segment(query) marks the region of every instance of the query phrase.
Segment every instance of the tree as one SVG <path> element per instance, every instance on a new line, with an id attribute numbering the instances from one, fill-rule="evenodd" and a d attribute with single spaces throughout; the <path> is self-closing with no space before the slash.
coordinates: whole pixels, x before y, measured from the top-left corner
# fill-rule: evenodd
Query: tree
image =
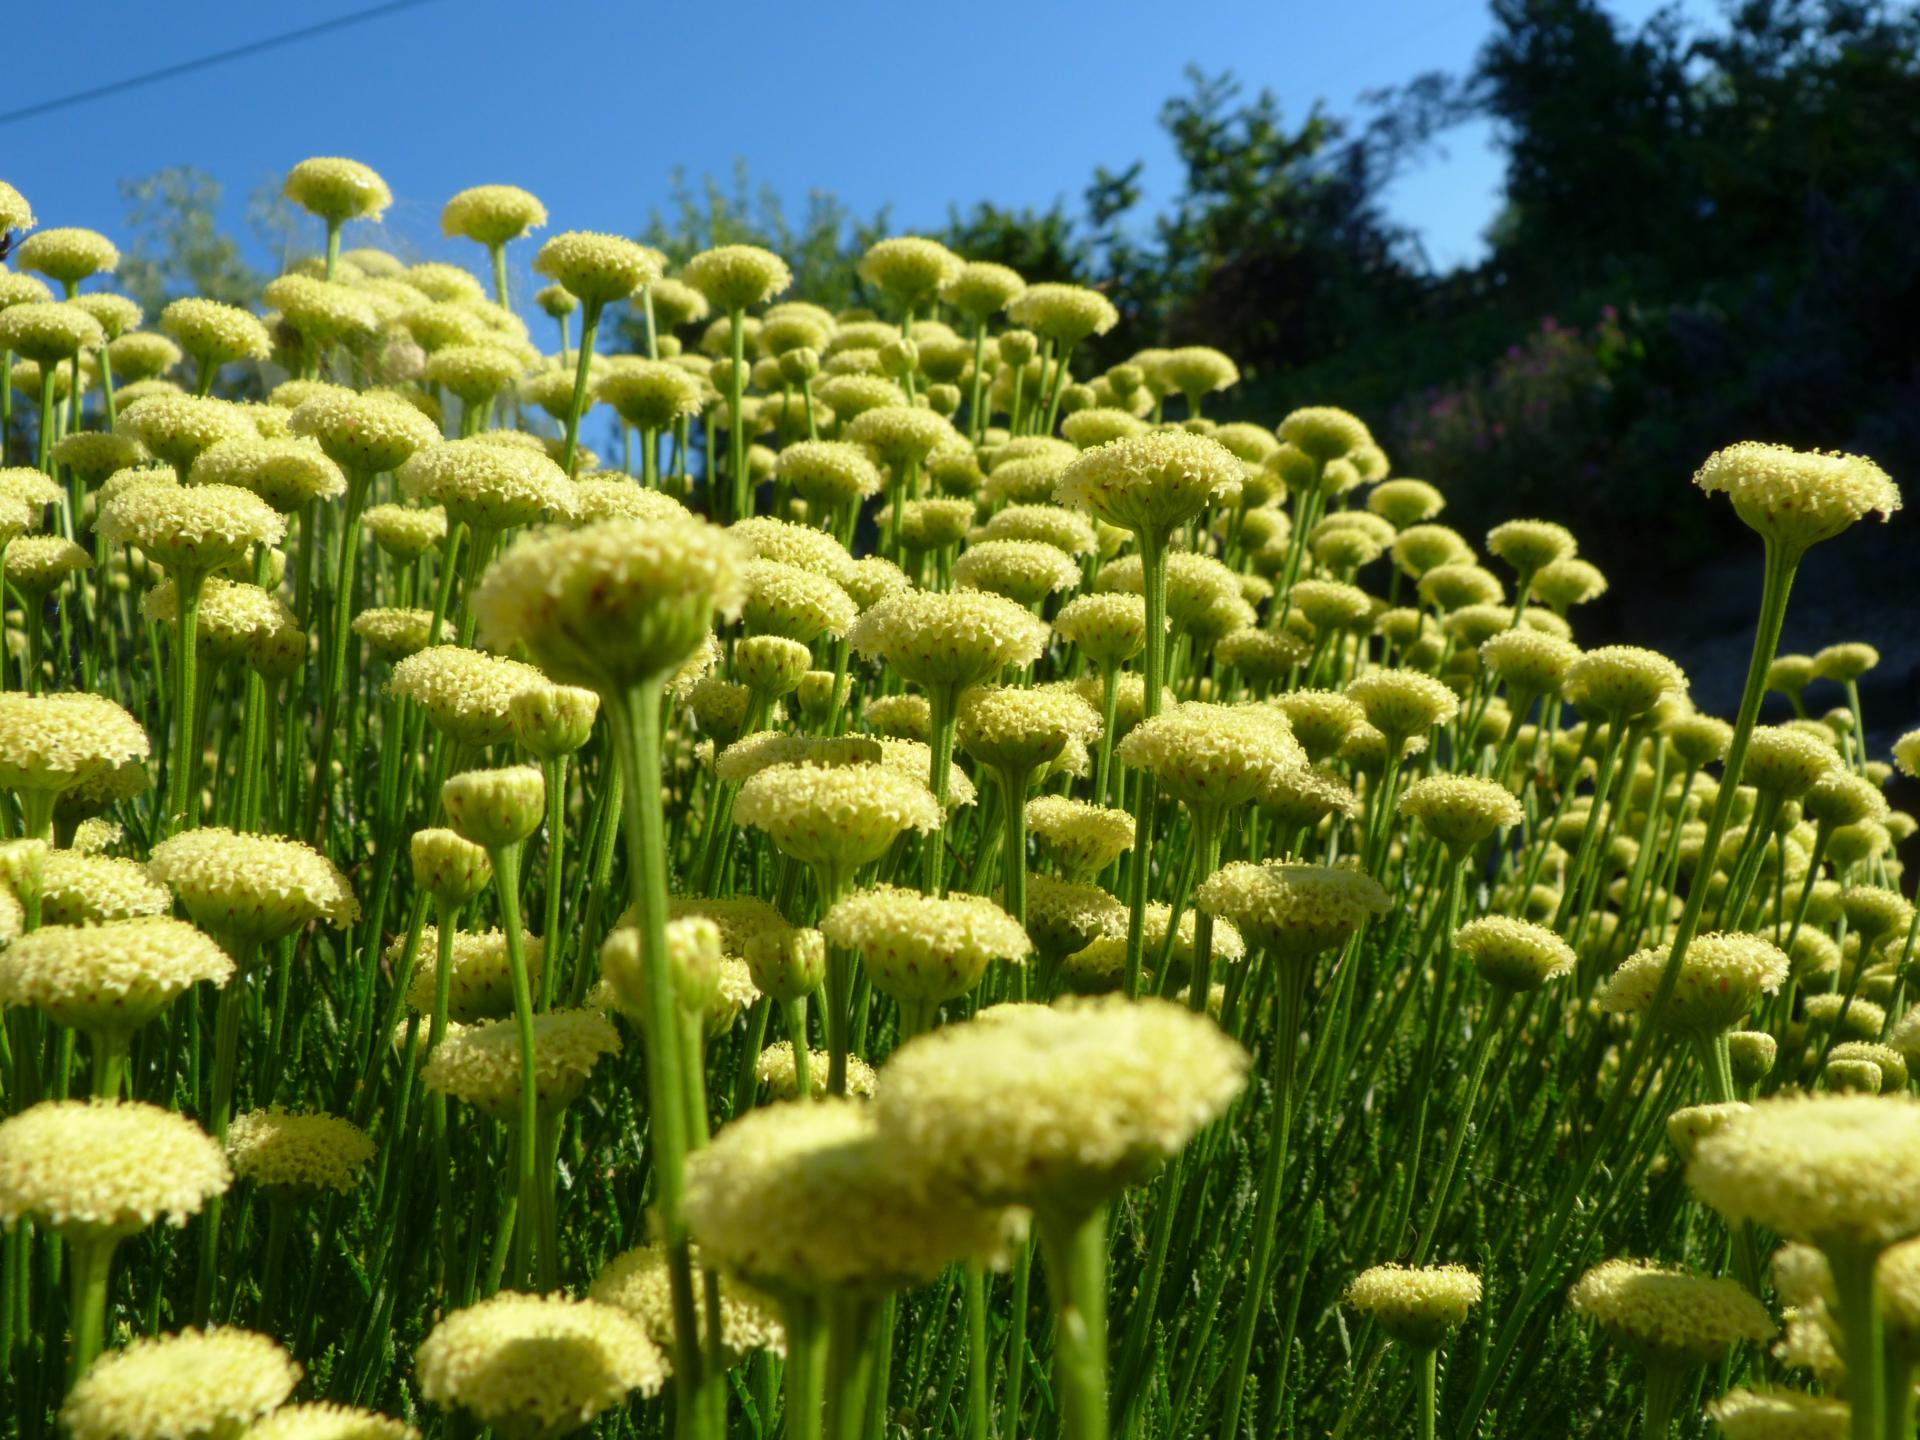
<path id="1" fill-rule="evenodd" d="M 957 206 L 950 211 L 948 222 L 938 238 L 965 258 L 1009 265 L 1031 283 L 1045 282 L 1086 283 L 1091 269 L 1087 245 L 1077 236 L 1076 225 L 1059 200 L 1045 211 L 1007 209 L 982 200 L 963 214 Z"/>
<path id="2" fill-rule="evenodd" d="M 1408 234 L 1386 222 L 1377 199 L 1387 169 L 1373 130 L 1348 139 L 1348 128 L 1316 102 L 1298 125 L 1288 125 L 1271 90 L 1240 102 L 1241 85 L 1230 73 L 1212 76 L 1190 68 L 1191 93 L 1166 102 L 1160 117 L 1185 168 L 1185 183 L 1171 210 L 1155 223 L 1155 263 L 1145 267 L 1160 309 L 1156 328 L 1168 343 L 1208 343 L 1229 351 L 1249 373 L 1323 356 L 1355 341 L 1408 298 L 1417 279 Z M 1156 303 L 1143 297 L 1137 308 L 1152 316 Z"/>
<path id="3" fill-rule="evenodd" d="M 218 228 L 217 217 L 224 189 L 207 173 L 191 166 L 174 166 L 119 184 L 132 242 L 122 257 L 116 276 L 120 287 L 153 316 L 172 299 L 192 294 L 250 308 L 256 303 L 265 278 L 246 261 L 234 236 Z M 255 217 L 270 217 L 274 208 L 256 197 Z"/>

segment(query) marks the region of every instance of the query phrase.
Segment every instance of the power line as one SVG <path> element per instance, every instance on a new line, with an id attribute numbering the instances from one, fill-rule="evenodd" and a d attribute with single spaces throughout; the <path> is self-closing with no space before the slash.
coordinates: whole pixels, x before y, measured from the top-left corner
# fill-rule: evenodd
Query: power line
<path id="1" fill-rule="evenodd" d="M 433 0 L 390 0 L 384 3 L 262 39 L 117 80 L 0 114 L 0 127 L 261 53 L 427 4 Z"/>

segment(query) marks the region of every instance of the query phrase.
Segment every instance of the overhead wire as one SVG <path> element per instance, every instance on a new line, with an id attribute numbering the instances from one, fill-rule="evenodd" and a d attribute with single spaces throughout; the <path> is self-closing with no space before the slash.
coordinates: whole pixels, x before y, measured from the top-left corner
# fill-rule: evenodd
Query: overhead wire
<path id="1" fill-rule="evenodd" d="M 38 117 L 135 89 L 221 65 L 429 4 L 435 0 L 387 0 L 383 3 L 271 36 L 118 79 L 0 113 L 0 126 Z"/>

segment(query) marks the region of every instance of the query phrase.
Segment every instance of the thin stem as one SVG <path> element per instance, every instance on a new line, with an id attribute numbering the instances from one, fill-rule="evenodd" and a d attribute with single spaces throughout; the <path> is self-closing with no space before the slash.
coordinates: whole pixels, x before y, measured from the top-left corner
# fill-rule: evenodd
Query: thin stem
<path id="1" fill-rule="evenodd" d="M 565 806 L 568 757 L 561 755 L 544 763 L 547 805 L 546 825 L 547 850 L 542 938 L 543 962 L 538 1008 L 543 1013 L 552 1008 L 565 938 L 560 923 L 565 843 Z"/>
<path id="2" fill-rule="evenodd" d="M 582 300 L 582 330 L 573 391 L 565 433 L 565 441 L 562 458 L 562 468 L 569 477 L 573 474 L 578 445 L 578 433 L 581 418 L 586 406 L 590 370 L 602 305 L 598 300 Z"/>
<path id="3" fill-rule="evenodd" d="M 1538 1238 L 1532 1262 L 1478 1378 L 1461 1422 L 1460 1434 L 1470 1437 L 1521 1339 L 1535 1304 L 1546 1293 L 1550 1276 L 1561 1255 L 1563 1241 L 1576 1213 L 1593 1213 L 1592 1197 L 1586 1193 L 1587 1184 L 1612 1144 L 1638 1094 L 1635 1084 L 1664 1025 L 1663 1011 L 1677 981 L 1688 948 L 1697 931 L 1709 888 L 1703 874 L 1689 891 L 1664 970 L 1648 1010 L 1639 1023 L 1600 1116 L 1569 1172 L 1564 1176 L 1554 1212 Z M 1714 807 L 1700 853 L 1705 856 L 1717 855 L 1732 815 L 1745 756 L 1765 688 L 1766 673 L 1776 652 L 1800 553 L 1781 550 L 1769 540 L 1761 606 L 1745 684 Z"/>
<path id="4" fill-rule="evenodd" d="M 503 309 L 508 308 L 507 283 L 507 274 L 503 244 L 497 243 L 489 246 L 491 267 L 496 303 Z"/>
<path id="5" fill-rule="evenodd" d="M 928 692 L 931 713 L 929 785 L 945 814 L 949 791 L 949 783 L 956 724 L 955 695 L 950 686 L 932 686 Z M 944 868 L 945 828 L 943 824 L 927 836 L 923 848 L 922 890 L 931 895 L 944 895 L 945 883 Z"/>
<path id="6" fill-rule="evenodd" d="M 1136 777 L 1135 842 L 1130 861 L 1128 902 L 1129 908 L 1124 987 L 1127 997 L 1136 999 L 1140 992 L 1145 919 L 1152 855 L 1152 821 L 1157 789 L 1151 770 L 1142 770 Z M 1136 533 L 1142 561 L 1146 619 L 1142 716 L 1151 720 L 1158 712 L 1166 665 L 1167 552 L 1164 537 L 1143 531 Z"/>
<path id="7" fill-rule="evenodd" d="M 174 704 L 175 724 L 168 776 L 169 782 L 166 819 L 167 831 L 196 828 L 198 805 L 191 795 L 192 752 L 195 723 L 197 620 L 205 573 L 182 569 L 176 573 L 177 622 L 174 673 Z"/>
<path id="8" fill-rule="evenodd" d="M 515 1138 L 519 1234 L 530 1233 L 549 1208 L 541 1202 L 538 1164 L 538 1108 L 533 999 L 527 966 L 519 900 L 520 870 L 524 842 L 490 849 L 496 895 L 499 903 L 511 977 L 521 1062 L 521 1083 Z M 534 1235 L 533 1268 L 540 1293 L 552 1290 L 557 1279 L 552 1235 Z M 516 1238 L 515 1257 L 525 1259 L 525 1247 Z M 514 1278 L 516 1282 L 526 1273 L 523 1268 Z"/>
<path id="9" fill-rule="evenodd" d="M 801 1100 L 812 1099 L 812 1057 L 807 1034 L 807 998 L 802 996 L 794 1000 L 782 1002 L 782 1011 L 794 1056 L 795 1078 L 795 1098 Z"/>
<path id="10" fill-rule="evenodd" d="M 825 1022 L 829 1051 L 828 1096 L 845 1096 L 849 1055 L 851 1048 L 852 1001 L 855 980 L 854 957 L 843 947 L 830 944 L 827 948 L 827 970 L 824 988 Z M 823 904 L 823 910 L 839 898 L 837 887 Z M 823 895 L 828 894 L 827 887 L 822 886 Z"/>
<path id="11" fill-rule="evenodd" d="M 353 611 L 352 599 L 357 565 L 361 517 L 372 476 L 357 472 L 349 475 L 331 603 L 334 622 L 329 642 L 326 688 L 324 696 L 320 739 L 308 812 L 308 832 L 311 843 L 320 847 L 333 789 L 332 768 L 345 680 Z"/>
<path id="12" fill-rule="evenodd" d="M 1440 1224 L 1450 1207 L 1457 1168 L 1470 1130 L 1477 1100 L 1495 1040 L 1514 992 L 1501 986 L 1494 992 L 1475 1035 L 1468 1069 L 1469 1077 L 1455 1125 L 1437 1182 L 1430 1192 L 1432 1200 L 1409 1264 L 1417 1267 L 1425 1261 Z"/>
<path id="13" fill-rule="evenodd" d="M 747 474 L 747 436 L 741 412 L 745 381 L 744 310 L 733 310 L 729 315 L 730 355 L 731 361 L 727 396 L 728 406 L 729 477 L 732 493 L 730 520 L 743 519 L 750 513 L 752 493 Z"/>
<path id="14" fill-rule="evenodd" d="M 215 1051 L 209 1121 L 212 1138 L 224 1147 L 232 1110 L 242 999 L 258 947 L 252 942 L 230 946 L 236 970 L 220 992 L 217 1007 Z M 223 1197 L 216 1195 L 209 1199 L 201 1217 L 202 1238 L 196 1283 L 194 1311 L 197 1323 L 205 1325 L 213 1312 L 213 1299 L 217 1281 Z"/>
<path id="15" fill-rule="evenodd" d="M 641 1014 L 648 1078 L 648 1107 L 658 1214 L 667 1251 L 673 1305 L 676 1403 L 693 1414 L 700 1394 L 702 1358 L 699 1351 L 689 1242 L 681 1212 L 686 1134 L 685 1088 L 666 934 L 667 911 L 666 841 L 661 792 L 661 681 L 657 678 L 602 694 L 624 779 L 622 791 L 631 889 L 645 975 Z"/>
<path id="16" fill-rule="evenodd" d="M 273 1329 L 283 1280 L 285 1256 L 295 1217 L 295 1204 L 287 1195 L 269 1192 L 267 1201 L 269 1210 L 267 1247 L 260 1296 L 259 1313 L 261 1329 Z"/>
<path id="17" fill-rule="evenodd" d="M 1293 1083 L 1300 1031 L 1303 1023 L 1309 966 L 1303 957 L 1274 955 L 1279 1003 L 1272 1043 L 1273 1118 L 1268 1149 L 1263 1167 L 1254 1226 L 1255 1250 L 1248 1274 L 1249 1289 L 1236 1320 L 1225 1392 L 1224 1423 L 1218 1434 L 1236 1437 L 1259 1317 L 1266 1305 L 1280 1196 L 1284 1183 L 1290 1133 Z"/>
<path id="18" fill-rule="evenodd" d="M 91 1036 L 93 1057 L 92 1078 L 92 1094 L 99 1098 L 118 1098 L 124 1086 L 129 1062 L 129 1039 L 125 1032 L 117 1030 L 95 1031 Z"/>

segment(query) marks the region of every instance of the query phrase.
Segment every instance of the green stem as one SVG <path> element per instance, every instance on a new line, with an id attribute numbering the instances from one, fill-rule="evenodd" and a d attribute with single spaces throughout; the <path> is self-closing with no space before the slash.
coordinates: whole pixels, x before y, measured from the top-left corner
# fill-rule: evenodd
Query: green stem
<path id="1" fill-rule="evenodd" d="M 1024 1411 L 1025 1385 L 1029 1358 L 1028 1319 L 1031 1276 L 1034 1247 L 1030 1241 L 1020 1245 L 1015 1252 L 1012 1281 L 1012 1311 L 1008 1323 L 1008 1363 L 1006 1371 L 1004 1395 L 1009 1430 L 1016 1431 Z"/>
<path id="2" fill-rule="evenodd" d="M 542 1204 L 538 1166 L 538 1103 L 533 1000 L 526 958 L 519 900 L 520 871 L 523 841 L 489 850 L 507 950 L 521 1060 L 521 1081 L 515 1140 L 519 1234 L 529 1235 L 550 1208 Z M 540 1294 L 553 1290 L 556 1280 L 552 1236 L 533 1235 L 533 1271 Z M 526 1247 L 516 1240 L 516 1261 L 524 1260 Z M 527 1275 L 524 1267 L 516 1264 L 515 1284 Z"/>
<path id="3" fill-rule="evenodd" d="M 1106 664 L 1101 670 L 1102 692 L 1102 728 L 1096 755 L 1093 795 L 1094 804 L 1103 806 L 1107 805 L 1118 696 L 1118 667 Z"/>
<path id="4" fill-rule="evenodd" d="M 973 337 L 973 367 L 970 383 L 970 393 L 967 413 L 968 417 L 968 437 L 976 446 L 980 441 L 985 428 L 985 417 L 981 412 L 981 402 L 984 380 L 984 351 L 988 325 L 983 319 L 975 323 Z"/>
<path id="5" fill-rule="evenodd" d="M 1888 1440 L 1905 1440 L 1916 1433 L 1916 1408 L 1920 1406 L 1920 1397 L 1916 1397 L 1916 1355 L 1911 1347 L 1891 1348 L 1886 1359 L 1884 1432 Z"/>
<path id="6" fill-rule="evenodd" d="M 1708 889 L 1704 873 L 1690 888 L 1663 973 L 1647 1013 L 1639 1023 L 1600 1116 L 1562 1184 L 1553 1214 L 1540 1234 L 1529 1269 L 1506 1316 L 1487 1363 L 1481 1370 L 1460 1425 L 1460 1435 L 1471 1437 L 1526 1328 L 1534 1305 L 1547 1293 L 1550 1276 L 1561 1257 L 1563 1241 L 1576 1213 L 1593 1213 L 1587 1185 L 1606 1154 L 1637 1095 L 1635 1084 L 1663 1027 L 1663 1011 L 1675 987 L 1687 950 L 1698 928 Z M 1714 807 L 1702 845 L 1703 857 L 1717 854 L 1732 815 L 1748 745 L 1765 688 L 1765 676 L 1776 652 L 1800 553 L 1781 551 L 1769 540 L 1761 606 L 1745 684 Z"/>
<path id="7" fill-rule="evenodd" d="M 1865 1246 L 1831 1241 L 1823 1246 L 1833 1277 L 1847 1379 L 1847 1390 L 1851 1419 L 1850 1440 L 1887 1440 L 1883 1420 L 1885 1401 L 1885 1350 L 1877 1268 L 1878 1252 Z"/>
<path id="8" fill-rule="evenodd" d="M 323 831 L 333 790 L 332 768 L 345 681 L 347 656 L 351 640 L 352 602 L 358 555 L 361 518 L 372 476 L 357 472 L 349 475 L 331 603 L 334 622 L 330 636 L 320 738 L 307 818 L 310 843 L 322 849 Z"/>
<path id="9" fill-rule="evenodd" d="M 118 1098 L 124 1087 L 129 1063 L 129 1038 L 123 1030 L 95 1031 L 91 1036 L 93 1057 L 92 1078 L 92 1093 L 95 1097 L 109 1099 Z"/>
<path id="10" fill-rule="evenodd" d="M 728 440 L 729 444 L 729 477 L 732 494 L 730 520 L 743 519 L 750 513 L 752 494 L 746 467 L 747 437 L 741 412 L 745 382 L 744 309 L 729 312 L 729 325 L 731 362 L 727 397 L 729 406 Z"/>
<path id="11" fill-rule="evenodd" d="M 41 416 L 37 450 L 37 467 L 50 477 L 56 475 L 52 457 L 56 404 L 53 381 L 54 367 L 43 369 L 41 380 Z M 79 517 L 68 515 L 67 522 L 70 537 Z"/>
<path id="12" fill-rule="evenodd" d="M 568 756 L 562 755 L 544 762 L 547 803 L 547 850 L 542 939 L 543 963 L 538 1009 L 543 1013 L 552 1008 L 565 938 L 560 925 L 565 839 L 565 805 Z"/>
<path id="13" fill-rule="evenodd" d="M 783 1016 L 790 1042 L 793 1048 L 796 1081 L 795 1098 L 799 1100 L 812 1099 L 812 1057 L 807 1034 L 807 998 L 802 996 L 794 1000 L 782 1002 Z"/>
<path id="14" fill-rule="evenodd" d="M 782 1317 L 787 1333 L 788 1349 L 784 1371 L 785 1440 L 822 1440 L 821 1366 L 825 1339 L 821 1329 L 818 1302 L 809 1297 L 789 1297 L 782 1306 Z"/>
<path id="15" fill-rule="evenodd" d="M 1673 1416 L 1683 1396 L 1688 1376 L 1688 1372 L 1667 1365 L 1649 1364 L 1646 1374 L 1646 1390 L 1641 1433 L 1644 1440 L 1665 1440 L 1670 1433 Z"/>
<path id="16" fill-rule="evenodd" d="M 1137 998 L 1140 992 L 1145 918 L 1151 866 L 1153 814 L 1157 789 L 1151 770 L 1141 770 L 1135 778 L 1135 842 L 1130 861 L 1128 902 L 1129 906 L 1124 988 L 1128 998 Z M 1166 665 L 1167 552 L 1164 536 L 1141 531 L 1136 533 L 1142 562 L 1146 618 L 1142 715 L 1149 720 L 1157 714 Z"/>
<path id="17" fill-rule="evenodd" d="M 503 309 L 508 308 L 507 281 L 507 274 L 504 251 L 504 244 L 494 244 L 488 247 L 496 302 Z"/>
<path id="18" fill-rule="evenodd" d="M 860 1440 L 864 1409 L 864 1397 L 872 1366 L 872 1343 L 878 1307 L 871 1301 L 848 1295 L 829 1293 L 823 1301 L 828 1325 L 825 1396 L 825 1440 Z"/>
<path id="19" fill-rule="evenodd" d="M 224 1147 L 232 1111 L 242 1002 L 257 947 L 251 942 L 230 947 L 236 970 L 220 992 L 217 1007 L 215 1051 L 208 1127 L 214 1140 Z M 201 1245 L 195 1291 L 194 1315 L 198 1324 L 206 1325 L 213 1312 L 213 1299 L 217 1281 L 223 1197 L 217 1195 L 208 1200 L 201 1218 Z"/>
<path id="20" fill-rule="evenodd" d="M 899 1296 L 890 1294 L 881 1305 L 871 1344 L 871 1372 L 865 1409 L 865 1440 L 887 1440 L 891 1415 L 892 1352 L 898 1320 Z"/>
<path id="21" fill-rule="evenodd" d="M 1061 1415 L 1061 1440 L 1107 1440 L 1109 1432 L 1107 1404 L 1107 1221 L 1105 1205 L 1078 1216 L 1043 1208 L 1034 1213 L 1055 1316 L 1054 1371 L 1055 1391 Z"/>
<path id="22" fill-rule="evenodd" d="M 71 1290 L 71 1345 L 67 1375 L 68 1390 L 85 1373 L 103 1347 L 110 1274 L 118 1238 L 110 1234 L 98 1235 L 82 1231 L 66 1236 Z"/>
<path id="23" fill-rule="evenodd" d="M 927 687 L 931 713 L 929 786 L 940 803 L 942 814 L 946 812 L 956 721 L 956 696 L 951 686 Z M 922 890 L 931 895 L 944 895 L 944 868 L 945 826 L 941 825 L 927 836 L 923 848 Z"/>
<path id="24" fill-rule="evenodd" d="M 967 1353 L 968 1359 L 966 1440 L 989 1440 L 988 1390 L 990 1359 L 987 1343 L 987 1313 L 984 1270 L 978 1262 L 968 1262 L 965 1267 L 965 1284 L 963 1300 L 967 1330 Z M 1017 1428 L 1018 1416 L 1010 1411 L 1008 1418 L 1010 1426 Z M 1024 1357 L 1015 1356 L 1012 1361 L 1017 1365 Z"/>
<path id="25" fill-rule="evenodd" d="M 1003 909 L 1024 927 L 1026 920 L 1026 896 L 1027 840 L 1025 816 L 1025 798 L 1031 771 L 1016 771 L 1009 767 L 1001 770 L 999 778 L 1004 792 L 1004 816 L 1006 853 L 1003 860 Z M 1021 966 L 1018 999 L 1025 999 L 1025 969 Z"/>
<path id="26" fill-rule="evenodd" d="M 827 969 L 824 990 L 825 1018 L 829 1055 L 829 1068 L 827 1090 L 829 1096 L 845 1096 L 849 1054 L 851 1049 L 852 999 L 855 986 L 854 956 L 843 947 L 830 944 L 827 948 Z M 823 885 L 824 910 L 839 898 L 838 890 L 830 891 Z"/>
<path id="27" fill-rule="evenodd" d="M 177 617 L 174 664 L 174 734 L 168 774 L 169 782 L 166 819 L 167 832 L 195 828 L 198 807 L 191 797 L 192 750 L 195 727 L 197 620 L 205 573 L 181 569 L 176 574 Z"/>
<path id="28" fill-rule="evenodd" d="M 1451 1204 L 1457 1168 L 1471 1127 L 1477 1097 L 1484 1079 L 1494 1040 L 1500 1029 L 1513 992 L 1504 986 L 1495 989 L 1474 1039 L 1468 1069 L 1469 1079 L 1437 1183 L 1431 1191 L 1432 1200 L 1409 1264 L 1417 1267 L 1424 1262 L 1439 1227 Z"/>
<path id="29" fill-rule="evenodd" d="M 1273 956 L 1278 992 L 1278 1009 L 1272 1041 L 1273 1120 L 1266 1159 L 1263 1166 L 1254 1225 L 1255 1250 L 1247 1275 L 1248 1288 L 1235 1323 L 1225 1394 L 1224 1422 L 1219 1435 L 1237 1436 L 1259 1316 L 1265 1308 L 1290 1136 L 1293 1082 L 1300 1031 L 1303 1024 L 1309 965 L 1298 956 Z"/>
<path id="30" fill-rule="evenodd" d="M 631 889 L 645 975 L 641 1021 L 648 1076 L 648 1108 L 658 1214 L 667 1251 L 673 1306 L 676 1403 L 688 1414 L 696 1413 L 701 1376 L 690 1250 L 681 1208 L 687 1142 L 685 1089 L 666 932 L 667 914 L 666 838 L 661 793 L 661 681 L 658 677 L 602 694 L 623 776 L 622 792 Z"/>
<path id="31" fill-rule="evenodd" d="M 284 1194 L 270 1191 L 268 1195 L 268 1235 L 259 1306 L 259 1328 L 270 1331 L 278 1329 L 275 1323 L 284 1271 L 285 1256 L 295 1217 L 295 1203 Z"/>
<path id="32" fill-rule="evenodd" d="M 573 474 L 578 445 L 578 433 L 581 418 L 586 406 L 590 370 L 602 305 L 598 300 L 582 300 L 582 330 L 573 391 L 569 409 L 561 467 L 570 478 Z"/>

